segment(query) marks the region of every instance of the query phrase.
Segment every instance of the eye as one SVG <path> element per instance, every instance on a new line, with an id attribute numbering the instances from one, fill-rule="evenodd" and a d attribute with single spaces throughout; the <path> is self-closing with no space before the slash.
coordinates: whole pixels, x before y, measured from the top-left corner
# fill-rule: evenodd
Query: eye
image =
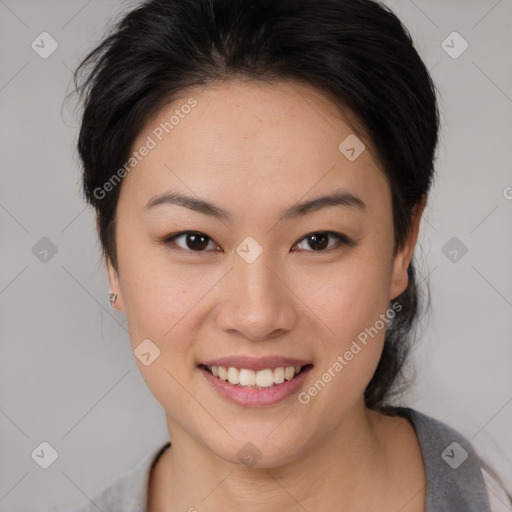
<path id="1" fill-rule="evenodd" d="M 213 240 L 202 232 L 186 231 L 185 232 L 177 233 L 167 237 L 162 241 L 167 245 L 171 245 L 173 244 L 186 251 L 201 252 L 205 252 L 205 250 L 212 242 L 215 249 L 218 247 L 213 241 Z M 183 240 L 184 246 L 176 242 L 181 239 Z"/>
<path id="2" fill-rule="evenodd" d="M 296 246 L 300 245 L 304 239 L 311 248 L 313 248 L 313 252 L 327 252 L 326 250 L 332 249 L 335 244 L 329 245 L 329 237 L 333 238 L 338 240 L 339 244 L 343 246 L 351 246 L 355 243 L 344 234 L 331 231 L 321 231 L 319 232 L 311 233 L 302 238 Z"/>
<path id="3" fill-rule="evenodd" d="M 205 252 L 208 248 L 221 251 L 212 239 L 204 233 L 193 231 L 184 231 L 167 236 L 161 241 L 166 245 L 171 246 L 171 249 L 177 249 L 173 245 L 179 250 L 183 250 L 187 252 Z M 311 233 L 303 237 L 294 247 L 298 247 L 304 240 L 314 250 L 309 252 L 326 252 L 334 247 L 337 243 L 329 244 L 329 238 L 337 240 L 339 246 L 353 246 L 355 243 L 344 234 L 331 231 L 321 231 Z M 182 244 L 178 243 L 181 238 Z M 305 248 L 298 248 L 302 250 Z"/>

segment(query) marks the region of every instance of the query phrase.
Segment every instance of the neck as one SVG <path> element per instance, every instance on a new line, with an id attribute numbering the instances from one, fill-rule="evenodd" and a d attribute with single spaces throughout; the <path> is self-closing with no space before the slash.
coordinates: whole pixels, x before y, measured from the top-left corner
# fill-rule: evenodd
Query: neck
<path id="1" fill-rule="evenodd" d="M 275 512 L 285 510 L 336 510 L 342 502 L 345 510 L 369 508 L 382 509 L 383 497 L 397 491 L 396 485 L 397 475 L 391 468 L 396 466 L 396 455 L 397 443 L 389 439 L 394 436 L 403 443 L 404 436 L 396 436 L 398 425 L 402 433 L 406 431 L 404 423 L 409 423 L 401 418 L 389 418 L 366 408 L 361 400 L 337 429 L 295 460 L 279 467 L 263 468 L 251 468 L 225 461 L 197 442 L 168 418 L 168 423 L 172 446 L 164 452 L 154 469 L 150 491 L 152 510 L 171 512 L 175 510 L 203 510 L 207 511 L 234 510 Z M 404 455 L 402 443 L 399 451 Z M 410 435 L 413 428 L 408 424 Z"/>

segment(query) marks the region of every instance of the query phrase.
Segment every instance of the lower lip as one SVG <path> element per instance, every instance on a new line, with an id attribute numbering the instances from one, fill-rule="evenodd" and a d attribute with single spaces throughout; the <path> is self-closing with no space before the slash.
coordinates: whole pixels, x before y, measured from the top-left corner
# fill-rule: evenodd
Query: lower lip
<path id="1" fill-rule="evenodd" d="M 225 398 L 238 405 L 250 407 L 267 406 L 276 404 L 288 398 L 296 392 L 303 382 L 312 367 L 308 366 L 295 377 L 278 385 L 274 385 L 268 388 L 244 388 L 219 379 L 202 367 L 199 368 L 207 380 L 214 388 L 218 392 Z"/>

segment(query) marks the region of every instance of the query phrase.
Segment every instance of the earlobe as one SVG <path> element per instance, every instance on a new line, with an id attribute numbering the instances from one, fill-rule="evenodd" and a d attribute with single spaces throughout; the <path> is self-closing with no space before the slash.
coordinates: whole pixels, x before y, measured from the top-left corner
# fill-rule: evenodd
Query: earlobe
<path id="1" fill-rule="evenodd" d="M 426 199 L 423 195 L 421 201 L 415 205 L 411 213 L 412 217 L 411 231 L 408 238 L 398 250 L 393 263 L 393 270 L 389 295 L 389 301 L 393 300 L 406 290 L 409 281 L 408 274 L 408 268 L 412 259 L 418 236 L 421 218 L 426 204 Z"/>
<path id="2" fill-rule="evenodd" d="M 107 299 L 112 307 L 117 310 L 124 311 L 124 307 L 122 297 L 120 292 L 119 279 L 118 271 L 115 269 L 113 264 L 109 256 L 106 256 L 104 251 L 105 259 L 105 263 L 107 271 L 107 275 L 109 283 L 110 290 L 107 296 Z M 98 238 L 101 238 L 101 233 L 100 218 L 99 213 L 96 217 L 96 226 Z"/>
<path id="3" fill-rule="evenodd" d="M 108 295 L 108 299 L 112 307 L 120 311 L 124 311 L 122 296 L 120 291 L 119 280 L 118 272 L 117 272 L 109 258 L 107 258 L 106 261 L 107 273 L 109 284 L 110 291 Z"/>

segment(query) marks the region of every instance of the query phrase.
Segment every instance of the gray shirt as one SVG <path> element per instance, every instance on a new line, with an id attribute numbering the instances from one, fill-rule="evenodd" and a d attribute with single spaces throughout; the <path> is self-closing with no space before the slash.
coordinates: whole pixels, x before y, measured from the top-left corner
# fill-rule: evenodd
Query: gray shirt
<path id="1" fill-rule="evenodd" d="M 480 466 L 480 462 L 469 441 L 457 431 L 440 421 L 410 408 L 395 408 L 399 415 L 409 420 L 415 429 L 424 461 L 427 482 L 425 512 L 492 512 L 483 474 Z M 72 512 L 146 512 L 149 476 L 152 466 L 163 452 L 170 446 L 169 442 L 120 475 L 87 503 Z"/>

